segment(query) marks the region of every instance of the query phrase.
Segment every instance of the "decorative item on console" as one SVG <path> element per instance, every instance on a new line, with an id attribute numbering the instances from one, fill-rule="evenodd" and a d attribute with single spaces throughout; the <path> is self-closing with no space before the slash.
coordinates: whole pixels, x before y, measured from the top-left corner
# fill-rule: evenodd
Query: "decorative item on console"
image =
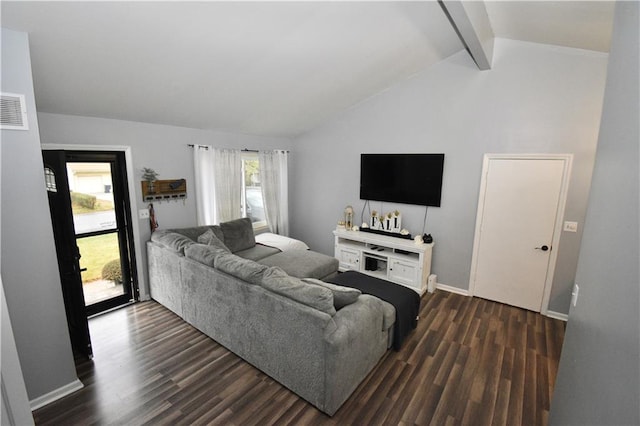
<path id="1" fill-rule="evenodd" d="M 344 225 L 346 230 L 351 230 L 354 226 L 353 221 L 354 211 L 352 206 L 351 205 L 347 205 L 344 210 Z"/>
<path id="2" fill-rule="evenodd" d="M 375 230 L 382 229 L 380 220 L 379 220 L 377 211 L 373 210 L 371 213 L 370 226 L 371 229 Z"/>
<path id="3" fill-rule="evenodd" d="M 401 224 L 402 222 L 402 217 L 401 213 L 397 210 L 395 210 L 386 214 L 378 214 L 378 212 L 374 210 L 371 214 L 370 225 L 371 230 L 378 230 L 387 232 L 392 233 L 400 233 L 402 230 Z"/>
<path id="4" fill-rule="evenodd" d="M 392 236 L 405 239 L 411 239 L 413 238 L 409 231 L 402 227 L 402 215 L 400 211 L 395 210 L 386 214 L 379 214 L 376 210 L 372 210 L 369 223 L 364 222 L 359 226 L 355 225 L 353 221 L 354 211 L 352 205 L 345 206 L 343 214 L 345 219 L 337 221 L 337 230 L 343 229 L 349 231 L 361 231 Z M 423 240 L 423 236 L 419 236 L 421 240 L 419 243 L 416 236 L 416 244 L 422 244 Z"/>
<path id="5" fill-rule="evenodd" d="M 398 233 L 401 231 L 401 218 L 402 220 L 401 213 L 397 210 L 394 211 L 394 212 L 387 214 L 387 216 L 389 223 L 389 228 L 391 232 Z"/>

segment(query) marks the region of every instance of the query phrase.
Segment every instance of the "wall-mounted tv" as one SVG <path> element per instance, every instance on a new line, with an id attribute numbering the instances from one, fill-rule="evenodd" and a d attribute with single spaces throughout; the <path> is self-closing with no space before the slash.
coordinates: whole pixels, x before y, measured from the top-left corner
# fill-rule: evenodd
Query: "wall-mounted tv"
<path id="1" fill-rule="evenodd" d="M 441 197 L 444 159 L 444 154 L 361 154 L 360 199 L 440 207 Z"/>

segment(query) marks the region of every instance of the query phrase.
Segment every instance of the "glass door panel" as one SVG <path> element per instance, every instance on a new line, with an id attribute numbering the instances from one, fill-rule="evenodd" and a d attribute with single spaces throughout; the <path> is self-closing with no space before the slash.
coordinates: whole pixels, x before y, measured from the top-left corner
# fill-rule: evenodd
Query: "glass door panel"
<path id="1" fill-rule="evenodd" d="M 72 204 L 74 228 L 77 235 L 110 229 L 117 229 L 112 187 L 111 166 L 110 162 L 98 163 L 85 163 L 67 162 L 67 173 Z"/>
<path id="2" fill-rule="evenodd" d="M 77 244 L 81 256 L 80 263 L 85 305 L 87 306 L 125 294 L 117 231 L 105 234 L 83 237 L 77 237 Z"/>
<path id="3" fill-rule="evenodd" d="M 114 201 L 114 186 L 112 176 L 112 162 L 75 162 L 67 161 L 67 171 L 76 241 L 80 256 L 80 264 L 85 306 L 89 308 L 88 312 L 100 311 L 97 304 L 104 305 L 108 301 L 131 294 L 127 278 L 130 274 L 124 273 L 122 254 L 127 252 L 125 230 L 119 223 Z"/>

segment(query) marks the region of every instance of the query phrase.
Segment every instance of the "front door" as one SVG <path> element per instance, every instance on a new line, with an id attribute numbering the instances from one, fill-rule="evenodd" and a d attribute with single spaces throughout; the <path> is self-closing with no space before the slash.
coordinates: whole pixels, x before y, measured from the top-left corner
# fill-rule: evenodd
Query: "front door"
<path id="1" fill-rule="evenodd" d="M 66 311 L 74 349 L 81 354 L 91 356 L 91 349 L 87 323 L 88 317 L 130 302 L 135 299 L 137 289 L 134 264 L 129 204 L 124 154 L 120 152 L 59 151 L 43 151 L 50 206 Z"/>
<path id="2" fill-rule="evenodd" d="M 553 245 L 560 210 L 563 205 L 563 188 L 568 158 L 541 158 L 492 158 L 485 162 L 478 216 L 470 287 L 473 295 L 538 312 L 547 310 L 543 305 L 545 286 L 550 275 Z"/>

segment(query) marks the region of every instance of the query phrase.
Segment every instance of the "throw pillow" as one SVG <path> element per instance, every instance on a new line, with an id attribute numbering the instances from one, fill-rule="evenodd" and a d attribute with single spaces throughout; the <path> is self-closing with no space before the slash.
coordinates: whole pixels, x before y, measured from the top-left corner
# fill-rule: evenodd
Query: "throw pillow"
<path id="1" fill-rule="evenodd" d="M 222 223 L 219 225 L 224 236 L 224 243 L 229 249 L 233 253 L 254 247 L 256 243 L 252 224 L 250 218 L 244 218 Z"/>
<path id="2" fill-rule="evenodd" d="M 222 232 L 218 225 L 208 225 L 206 226 L 200 226 L 181 228 L 169 229 L 172 231 L 180 234 L 196 242 L 198 237 L 207 230 L 212 229 L 217 237 L 223 241 L 224 241 Z"/>
<path id="3" fill-rule="evenodd" d="M 190 245 L 194 244 L 194 241 L 185 236 L 178 233 L 167 230 L 162 230 L 151 233 L 151 241 L 158 243 L 163 246 L 177 253 L 184 254 L 184 249 Z"/>
<path id="4" fill-rule="evenodd" d="M 303 283 L 300 279 L 290 276 L 279 267 L 270 267 L 265 271 L 262 282 L 262 286 L 268 290 L 333 316 L 336 312 L 334 305 L 332 292 L 326 288 L 311 284 Z"/>
<path id="5" fill-rule="evenodd" d="M 215 259 L 215 268 L 241 279 L 252 284 L 259 284 L 262 282 L 264 272 L 269 268 L 250 260 L 244 259 L 230 253 L 224 253 L 219 255 Z"/>
<path id="6" fill-rule="evenodd" d="M 214 267 L 216 257 L 223 254 L 228 252 L 217 247 L 203 244 L 196 243 L 191 245 L 185 249 L 185 257 L 186 257 L 211 267 Z"/>
<path id="7" fill-rule="evenodd" d="M 334 304 L 336 311 L 347 305 L 354 303 L 362 293 L 360 290 L 353 288 L 341 286 L 312 278 L 303 278 L 302 281 L 329 289 L 333 294 Z"/>
<path id="8" fill-rule="evenodd" d="M 208 229 L 207 231 L 200 235 L 197 239 L 198 243 L 216 247 L 221 249 L 227 252 L 231 252 L 228 248 L 216 235 L 212 229 Z"/>

